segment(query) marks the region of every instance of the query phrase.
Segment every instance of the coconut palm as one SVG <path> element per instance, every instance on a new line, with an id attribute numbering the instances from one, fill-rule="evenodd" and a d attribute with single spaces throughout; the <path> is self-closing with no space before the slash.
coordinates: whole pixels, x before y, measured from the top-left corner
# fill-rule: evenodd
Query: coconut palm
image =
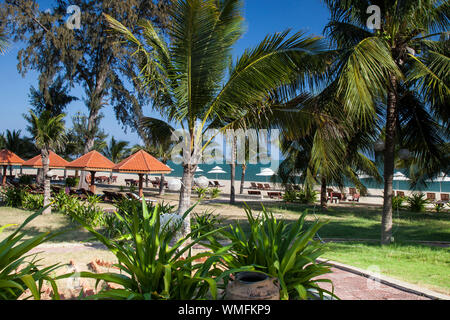
<path id="1" fill-rule="evenodd" d="M 396 144 L 404 145 L 410 150 L 418 165 L 423 168 L 423 177 L 434 174 L 437 168 L 448 169 L 448 157 L 443 156 L 445 150 L 439 147 L 443 145 L 449 132 L 449 95 L 450 91 L 449 74 L 449 41 L 445 39 L 439 40 L 449 28 L 449 1 L 433 0 L 418 1 L 414 0 L 397 1 L 371 0 L 323 0 L 331 12 L 331 18 L 325 29 L 339 56 L 332 70 L 334 77 L 338 82 L 338 93 L 344 104 L 344 109 L 363 125 L 379 119 L 375 116 L 377 106 L 382 106 L 384 110 L 385 143 L 384 150 L 384 203 L 382 219 L 381 238 L 382 244 L 390 243 L 392 236 L 392 206 L 393 190 L 392 186 Z M 370 5 L 377 5 L 381 10 L 380 30 L 367 28 L 367 10 Z M 414 100 L 414 105 L 408 105 L 407 101 Z M 433 129 L 428 132 L 427 127 Z"/>
<path id="2" fill-rule="evenodd" d="M 118 21 L 106 16 L 113 29 L 126 39 L 128 45 L 133 46 L 144 62 L 141 67 L 143 80 L 152 96 L 155 108 L 160 111 L 164 119 L 183 128 L 187 134 L 183 156 L 183 174 L 178 211 L 183 212 L 189 208 L 193 176 L 202 153 L 209 141 L 202 143 L 202 135 L 217 118 L 229 116 L 234 119 L 244 117 L 255 102 L 264 100 L 269 90 L 289 82 L 295 82 L 299 88 L 309 82 L 304 79 L 311 77 L 323 62 L 316 54 L 324 48 L 320 38 L 305 36 L 301 31 L 290 36 L 288 31 L 268 36 L 256 47 L 246 51 L 235 63 L 231 63 L 231 53 L 233 46 L 243 33 L 241 10 L 242 0 L 179 0 L 173 2 L 171 16 L 172 24 L 168 31 L 169 44 L 160 34 L 150 21 L 143 21 L 139 25 L 143 32 L 143 42 Z M 228 124 L 218 130 L 223 131 L 232 124 Z"/>
<path id="3" fill-rule="evenodd" d="M 104 149 L 103 149 L 102 153 L 113 162 L 115 163 L 119 163 L 121 161 L 125 158 L 126 158 L 129 152 L 128 148 L 127 148 L 129 143 L 126 141 L 116 141 L 114 137 L 111 137 L 111 139 L 109 145 Z M 111 172 L 110 177 L 111 178 L 112 178 L 113 172 Z"/>
<path id="4" fill-rule="evenodd" d="M 61 149 L 64 145 L 66 139 L 64 121 L 65 114 L 61 114 L 55 117 L 51 117 L 51 112 L 47 110 L 43 112 L 38 117 L 31 109 L 28 115 L 24 115 L 25 119 L 29 122 L 27 129 L 32 136 L 35 144 L 41 151 L 42 162 L 43 166 L 44 188 L 44 207 L 50 204 L 50 178 L 47 174 L 49 170 L 49 150 L 55 151 Z M 49 207 L 43 212 L 46 213 L 51 212 L 51 207 Z"/>

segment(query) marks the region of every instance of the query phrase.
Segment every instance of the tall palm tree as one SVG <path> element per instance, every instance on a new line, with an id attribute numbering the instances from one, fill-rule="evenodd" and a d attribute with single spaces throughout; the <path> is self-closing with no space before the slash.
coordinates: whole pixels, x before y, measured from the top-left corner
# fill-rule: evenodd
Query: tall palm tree
<path id="1" fill-rule="evenodd" d="M 127 147 L 128 147 L 129 142 L 125 141 L 116 141 L 114 137 L 111 137 L 111 139 L 109 145 L 101 152 L 114 163 L 118 163 L 123 160 L 127 156 L 129 151 Z M 113 172 L 111 172 L 110 176 L 112 179 Z"/>
<path id="2" fill-rule="evenodd" d="M 44 206 L 50 205 L 50 178 L 47 174 L 49 170 L 49 150 L 55 151 L 61 149 L 66 141 L 64 121 L 65 114 L 61 114 L 55 117 L 51 117 L 51 112 L 47 110 L 43 112 L 38 116 L 30 109 L 29 115 L 25 115 L 25 119 L 29 122 L 27 129 L 33 137 L 36 147 L 41 150 L 41 154 L 43 167 L 44 187 Z M 43 212 L 46 213 L 51 212 L 51 207 L 49 207 Z"/>
<path id="3" fill-rule="evenodd" d="M 384 199 L 381 232 L 381 244 L 389 244 L 392 239 L 392 217 L 393 179 L 396 143 L 410 149 L 418 165 L 423 169 L 421 179 L 426 179 L 426 176 L 435 174 L 437 169 L 448 169 L 448 158 L 444 154 L 443 146 L 449 133 L 449 95 L 450 91 L 449 74 L 449 41 L 435 39 L 449 30 L 449 1 L 433 0 L 418 1 L 414 0 L 394 1 L 376 0 L 323 0 L 331 12 L 331 18 L 325 30 L 339 56 L 333 68 L 333 78 L 338 80 L 338 93 L 344 102 L 344 109 L 363 125 L 379 119 L 375 115 L 377 106 L 384 107 L 385 144 L 384 149 Z M 369 30 L 366 24 L 369 17 L 366 13 L 369 5 L 377 5 L 381 10 L 381 26 L 379 30 Z M 407 104 L 412 98 L 414 106 Z M 433 129 L 428 132 L 427 127 Z"/>
<path id="4" fill-rule="evenodd" d="M 144 43 L 118 21 L 106 16 L 112 27 L 127 40 L 128 45 L 133 46 L 144 62 L 141 67 L 143 80 L 152 94 L 155 108 L 160 111 L 165 119 L 180 126 L 187 132 L 186 145 L 183 160 L 183 174 L 178 211 L 183 212 L 189 208 L 193 176 L 202 153 L 210 141 L 202 144 L 202 135 L 216 118 L 227 116 L 237 119 L 246 115 L 251 105 L 265 98 L 268 90 L 289 82 L 294 82 L 300 87 L 306 83 L 305 78 L 315 74 L 322 61 L 316 54 L 324 48 L 320 38 L 306 36 L 300 32 L 289 36 L 289 30 L 268 36 L 253 49 L 247 51 L 230 66 L 232 47 L 243 33 L 241 9 L 242 0 L 178 0 L 173 2 L 171 16 L 172 24 L 168 31 L 169 44 L 151 22 L 145 21 L 138 24 L 143 31 Z M 219 128 L 222 132 L 232 124 L 228 124 L 224 127 Z"/>

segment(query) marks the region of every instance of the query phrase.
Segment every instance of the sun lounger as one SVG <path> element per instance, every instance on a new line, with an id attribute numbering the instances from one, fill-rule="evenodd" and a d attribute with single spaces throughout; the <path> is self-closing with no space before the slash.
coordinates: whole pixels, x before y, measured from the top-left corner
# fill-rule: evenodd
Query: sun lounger
<path id="1" fill-rule="evenodd" d="M 219 183 L 220 182 L 216 180 L 214 181 L 215 187 L 224 187 L 224 185 L 222 185 Z"/>
<path id="2" fill-rule="evenodd" d="M 248 190 L 248 194 L 251 195 L 261 195 L 261 192 L 258 190 Z"/>
<path id="3" fill-rule="evenodd" d="M 436 201 L 436 194 L 434 193 L 427 193 L 426 195 L 426 199 L 429 201 L 433 202 Z"/>
<path id="4" fill-rule="evenodd" d="M 256 189 L 257 191 L 258 188 L 256 184 L 257 183 L 251 182 L 251 187 L 249 188 L 254 189 Z"/>
<path id="5" fill-rule="evenodd" d="M 264 184 L 264 188 L 267 190 L 271 190 L 271 188 L 269 184 Z"/>
<path id="6" fill-rule="evenodd" d="M 400 197 L 405 197 L 405 193 L 402 191 L 397 191 L 397 196 Z"/>
<path id="7" fill-rule="evenodd" d="M 442 194 L 442 192 L 440 196 L 441 198 L 441 202 L 445 202 L 445 203 L 449 202 L 449 194 Z"/>
<path id="8" fill-rule="evenodd" d="M 264 186 L 262 185 L 264 184 L 258 183 L 257 186 L 258 189 L 261 190 L 265 190 Z"/>
<path id="9" fill-rule="evenodd" d="M 127 193 L 127 195 L 130 199 L 142 201 L 142 197 L 141 197 L 134 193 Z M 148 199 L 146 199 L 146 203 L 151 204 L 149 203 L 156 202 L 156 200 Z"/>
<path id="10" fill-rule="evenodd" d="M 270 197 L 272 199 L 276 198 L 278 199 L 282 199 L 283 197 L 281 192 L 267 192 L 268 197 Z"/>

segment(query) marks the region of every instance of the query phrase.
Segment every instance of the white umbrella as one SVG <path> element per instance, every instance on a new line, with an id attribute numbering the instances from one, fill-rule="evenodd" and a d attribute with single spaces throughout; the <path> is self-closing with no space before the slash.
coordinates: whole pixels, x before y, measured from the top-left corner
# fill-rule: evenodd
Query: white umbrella
<path id="1" fill-rule="evenodd" d="M 213 170 L 208 171 L 208 174 L 216 174 L 216 179 L 218 179 L 217 176 L 217 174 L 222 174 L 227 172 L 225 171 L 221 168 L 222 167 L 217 166 L 212 169 Z"/>
<path id="2" fill-rule="evenodd" d="M 371 178 L 371 176 L 363 173 L 364 172 L 358 171 L 357 174 L 358 178 L 361 179 L 366 179 Z"/>
<path id="3" fill-rule="evenodd" d="M 398 191 L 399 189 L 399 181 L 410 181 L 410 179 L 400 172 L 396 172 L 393 177 L 394 182 L 395 181 L 398 181 L 397 186 Z"/>
<path id="4" fill-rule="evenodd" d="M 276 174 L 271 168 L 266 168 L 262 169 L 260 173 L 256 174 L 258 176 L 263 176 L 267 177 L 272 176 Z M 267 182 L 267 179 L 266 180 Z"/>
<path id="5" fill-rule="evenodd" d="M 437 177 L 437 178 L 432 179 L 428 180 L 425 181 L 428 182 L 439 182 L 440 186 L 440 193 L 442 193 L 442 182 L 450 182 L 450 177 L 441 172 Z"/>
<path id="6" fill-rule="evenodd" d="M 203 172 L 203 170 L 199 167 L 197 167 L 195 171 L 196 172 Z"/>

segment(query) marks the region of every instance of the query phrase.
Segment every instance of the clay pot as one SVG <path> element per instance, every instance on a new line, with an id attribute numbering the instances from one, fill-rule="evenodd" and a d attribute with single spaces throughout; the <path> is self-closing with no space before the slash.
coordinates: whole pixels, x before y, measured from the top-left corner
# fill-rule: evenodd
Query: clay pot
<path id="1" fill-rule="evenodd" d="M 226 291 L 226 300 L 280 300 L 280 288 L 277 280 L 261 273 L 253 272 L 241 272 L 236 274 L 236 278 L 228 284 Z"/>

